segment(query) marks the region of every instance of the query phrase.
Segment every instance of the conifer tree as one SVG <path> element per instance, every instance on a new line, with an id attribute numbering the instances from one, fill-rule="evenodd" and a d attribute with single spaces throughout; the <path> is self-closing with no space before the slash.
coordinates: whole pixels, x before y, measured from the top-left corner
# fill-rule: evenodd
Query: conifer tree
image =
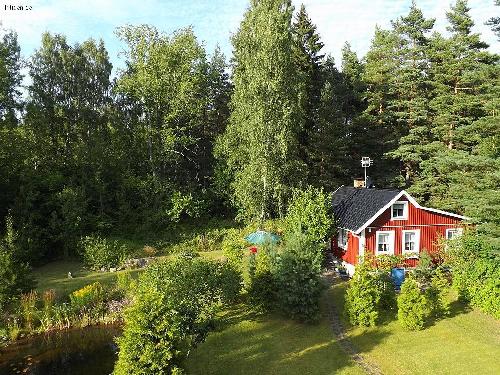
<path id="1" fill-rule="evenodd" d="M 376 131 L 361 115 L 366 108 L 366 104 L 364 98 L 366 90 L 366 86 L 362 79 L 364 72 L 364 66 L 356 54 L 351 48 L 350 43 L 346 43 L 342 49 L 341 74 L 341 83 L 338 89 L 338 102 L 340 106 L 342 126 L 344 127 L 345 139 L 347 150 L 345 157 L 344 171 L 346 179 L 345 183 L 350 183 L 353 177 L 360 173 L 359 162 L 366 152 L 371 153 L 376 147 Z"/>
<path id="2" fill-rule="evenodd" d="M 376 185 L 381 186 L 397 185 L 402 182 L 398 180 L 400 166 L 398 160 L 387 156 L 389 152 L 397 148 L 399 140 L 403 135 L 402 127 L 398 125 L 395 105 L 397 94 L 395 87 L 396 74 L 399 64 L 396 52 L 398 39 L 394 32 L 376 27 L 370 50 L 366 54 L 362 80 L 366 87 L 365 97 L 366 107 L 362 115 L 362 119 L 366 124 L 368 130 L 366 138 L 372 144 L 364 150 L 365 156 L 369 156 L 375 160 L 373 171 L 378 172 L 375 181 Z"/>
<path id="3" fill-rule="evenodd" d="M 402 136 L 399 140 L 399 147 L 389 154 L 402 162 L 404 181 L 407 186 L 418 176 L 420 163 L 428 157 L 428 145 L 432 142 L 431 135 L 430 109 L 428 103 L 432 93 L 429 78 L 428 66 L 429 52 L 429 41 L 427 34 L 432 30 L 435 19 L 425 19 L 421 10 L 417 8 L 414 0 L 408 15 L 400 18 L 393 23 L 393 28 L 397 41 L 396 57 L 399 63 L 391 83 L 395 96 L 391 109 L 394 114 L 398 131 Z"/>
<path id="4" fill-rule="evenodd" d="M 304 5 L 302 4 L 293 24 L 293 45 L 294 59 L 300 78 L 298 83 L 300 88 L 301 100 L 300 102 L 304 125 L 302 130 L 299 135 L 299 143 L 300 157 L 307 165 L 309 170 L 314 167 L 312 159 L 310 161 L 311 154 L 316 146 L 314 142 L 311 138 L 318 129 L 319 104 L 321 99 L 321 91 L 324 80 L 322 69 L 324 55 L 320 54 L 323 45 L 317 32 L 316 27 L 312 22 L 307 13 Z"/>
<path id="5" fill-rule="evenodd" d="M 336 67 L 333 58 L 328 56 L 323 65 L 322 72 L 324 83 L 321 91 L 321 95 L 318 110 L 318 117 L 314 131 L 310 133 L 309 138 L 310 146 L 307 153 L 308 163 L 308 173 L 309 181 L 311 185 L 331 191 L 335 190 L 340 184 L 344 183 L 344 175 L 342 167 L 345 166 L 345 155 L 347 151 L 344 143 L 345 137 L 344 128 L 341 121 L 341 116 L 340 107 L 337 100 L 337 89 L 341 80 L 340 73 Z"/>
<path id="6" fill-rule="evenodd" d="M 492 30 L 497 36 L 499 41 L 500 41 L 500 17 L 491 17 L 487 22 L 486 24 L 491 26 Z M 495 0 L 494 4 L 497 6 L 500 6 L 500 0 Z"/>
<path id="7" fill-rule="evenodd" d="M 500 237 L 500 204 L 497 189 L 500 183 L 500 141 L 498 129 L 498 114 L 500 110 L 500 70 L 498 56 L 490 54 L 485 43 L 481 41 L 480 35 L 472 32 L 473 24 L 466 1 L 458 0 L 447 14 L 451 36 L 447 39 L 439 35 L 433 36 L 431 56 L 431 71 L 434 89 L 434 97 L 431 102 L 433 112 L 433 136 L 435 140 L 432 152 L 432 157 L 421 164 L 421 174 L 409 191 L 431 206 L 464 214 L 481 223 L 477 228 L 493 239 Z"/>
<path id="8" fill-rule="evenodd" d="M 436 140 L 442 143 L 449 149 L 463 148 L 465 140 L 461 138 L 461 128 L 470 124 L 478 118 L 484 116 L 483 99 L 481 86 L 484 70 L 494 61 L 486 50 L 488 45 L 481 41 L 479 34 L 471 32 L 474 23 L 469 14 L 469 8 L 466 0 L 458 0 L 447 14 L 449 24 L 447 28 L 452 37 L 446 39 L 436 34 L 432 41 L 431 73 L 433 88 L 433 98 L 431 102 L 431 106 L 435 114 L 433 118 L 433 135 Z"/>

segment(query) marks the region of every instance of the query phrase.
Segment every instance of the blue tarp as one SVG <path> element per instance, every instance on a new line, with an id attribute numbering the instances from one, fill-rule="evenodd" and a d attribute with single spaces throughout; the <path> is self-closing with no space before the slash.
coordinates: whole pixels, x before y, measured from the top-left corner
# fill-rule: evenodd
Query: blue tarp
<path id="1" fill-rule="evenodd" d="M 275 243 L 279 242 L 281 238 L 277 235 L 269 232 L 263 231 L 257 231 L 252 233 L 245 237 L 245 240 L 252 244 L 258 245 L 263 244 L 267 242 L 271 243 Z"/>

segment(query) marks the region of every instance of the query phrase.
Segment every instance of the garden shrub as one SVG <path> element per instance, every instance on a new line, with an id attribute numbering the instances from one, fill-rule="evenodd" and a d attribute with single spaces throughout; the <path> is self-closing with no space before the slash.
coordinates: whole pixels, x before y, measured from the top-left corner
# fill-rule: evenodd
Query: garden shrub
<path id="1" fill-rule="evenodd" d="M 94 270 L 98 270 L 104 267 L 105 268 L 115 267 L 122 264 L 126 260 L 127 251 L 125 246 L 119 244 L 116 240 L 112 241 L 98 236 L 87 236 L 82 238 L 80 242 L 81 252 L 83 256 L 84 263 L 90 268 Z"/>
<path id="2" fill-rule="evenodd" d="M 158 251 L 156 247 L 148 245 L 145 245 L 143 248 L 143 252 L 146 257 L 152 257 L 157 255 Z"/>
<path id="3" fill-rule="evenodd" d="M 401 291 L 397 299 L 398 311 L 398 319 L 403 327 L 409 330 L 422 330 L 427 318 L 431 313 L 431 306 L 425 294 L 421 290 L 414 276 L 410 275 L 405 278 L 405 280 L 401 287 Z"/>
<path id="4" fill-rule="evenodd" d="M 345 309 L 346 316 L 351 324 L 362 326 L 375 326 L 379 319 L 380 313 L 384 310 L 392 310 L 395 306 L 395 294 L 393 282 L 388 271 L 374 268 L 376 261 L 371 257 L 367 255 L 357 267 L 355 273 L 350 281 L 346 292 Z"/>
<path id="5" fill-rule="evenodd" d="M 222 263 L 216 263 L 216 272 L 215 277 L 218 281 L 220 290 L 221 298 L 223 301 L 230 302 L 234 301 L 239 295 L 241 291 L 242 287 L 242 280 L 241 271 L 231 263 Z"/>
<path id="6" fill-rule="evenodd" d="M 396 297 L 395 286 L 391 277 L 390 273 L 387 271 L 379 271 L 375 273 L 375 283 L 379 291 L 379 298 L 378 307 L 384 310 L 391 310 L 395 309 L 397 305 L 396 301 Z"/>
<path id="7" fill-rule="evenodd" d="M 445 273 L 442 268 L 436 268 L 431 278 L 430 284 L 427 288 L 425 292 L 433 315 L 436 317 L 443 317 L 448 315 L 450 310 L 450 302 L 449 297 L 450 287 L 448 279 Z"/>
<path id="8" fill-rule="evenodd" d="M 249 298 L 251 303 L 254 307 L 261 308 L 268 311 L 273 310 L 276 306 L 278 294 L 277 287 L 277 282 L 274 274 L 269 271 L 262 271 L 255 274 L 252 278 L 249 290 L 248 291 Z"/>
<path id="9" fill-rule="evenodd" d="M 398 267 L 400 267 L 404 262 L 404 256 L 402 255 L 390 255 L 382 254 L 384 255 L 379 255 L 377 256 L 375 261 L 376 261 L 377 268 L 382 270 L 389 271 L 393 268 Z M 367 259 L 369 258 L 368 256 Z"/>
<path id="10" fill-rule="evenodd" d="M 251 302 L 254 306 L 262 308 L 266 310 L 271 310 L 276 307 L 278 293 L 278 289 L 276 277 L 276 266 L 279 259 L 277 247 L 272 244 L 264 244 L 258 249 L 253 246 L 255 252 L 251 251 L 248 264 L 249 268 L 250 284 L 248 291 L 249 297 Z"/>
<path id="11" fill-rule="evenodd" d="M 104 298 L 104 292 L 102 287 L 99 282 L 95 282 L 75 291 L 70 294 L 71 307 L 76 311 L 83 311 L 90 312 L 94 309 L 98 307 L 103 302 Z"/>
<path id="12" fill-rule="evenodd" d="M 227 233 L 222 241 L 222 247 L 223 253 L 230 263 L 234 265 L 238 268 L 241 268 L 243 255 L 246 247 L 246 243 L 240 231 L 236 229 L 230 229 Z"/>
<path id="13" fill-rule="evenodd" d="M 458 291 L 460 300 L 468 303 L 497 318 L 500 319 L 500 257 L 498 251 L 495 251 L 490 243 L 482 236 L 475 233 L 467 233 L 458 239 L 447 242 L 446 247 L 447 262 L 452 268 L 453 287 Z"/>
<path id="14" fill-rule="evenodd" d="M 331 212 L 331 206 L 328 195 L 324 193 L 322 189 L 318 189 L 310 186 L 305 190 L 301 190 L 297 189 L 293 191 L 292 199 L 288 207 L 287 214 L 285 219 L 286 233 L 303 233 L 313 242 L 320 242 L 331 235 L 333 231 L 333 221 Z"/>
<path id="15" fill-rule="evenodd" d="M 435 268 L 431 255 L 426 251 L 422 251 L 419 255 L 419 259 L 418 263 L 413 272 L 413 275 L 419 284 L 426 286 L 430 284 Z"/>
<path id="16" fill-rule="evenodd" d="M 116 282 L 115 286 L 116 290 L 120 292 L 123 296 L 124 295 L 130 292 L 130 290 L 133 285 L 134 281 L 130 273 L 131 272 L 124 271 L 126 272 L 120 272 L 116 274 Z"/>
<path id="17" fill-rule="evenodd" d="M 228 285 L 230 280 L 237 285 L 241 285 L 241 275 L 228 265 L 222 265 L 218 262 L 197 258 L 190 260 L 180 258 L 170 262 L 159 262 L 150 266 L 140 277 L 133 304 L 124 312 L 125 323 L 123 335 L 117 340 L 120 350 L 114 371 L 114 375 L 137 374 L 182 374 L 182 365 L 190 350 L 205 338 L 212 325 L 217 306 L 235 297 L 234 284 Z"/>
<path id="18" fill-rule="evenodd" d="M 283 253 L 280 258 L 276 271 L 276 281 L 277 285 L 279 306 L 281 311 L 287 316 L 300 321 L 313 321 L 317 320 L 319 313 L 319 301 L 322 289 L 321 274 L 321 269 L 322 251 L 321 247 L 309 240 L 308 237 L 302 234 L 297 234 L 288 237 Z"/>

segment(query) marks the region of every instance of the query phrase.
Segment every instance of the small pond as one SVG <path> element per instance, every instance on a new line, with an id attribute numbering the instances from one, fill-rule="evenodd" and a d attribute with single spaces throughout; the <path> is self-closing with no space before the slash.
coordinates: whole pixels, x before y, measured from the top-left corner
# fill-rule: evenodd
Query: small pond
<path id="1" fill-rule="evenodd" d="M 14 344 L 4 348 L 0 348 L 0 375 L 15 374 L 44 375 L 108 375 L 113 371 L 114 363 L 117 357 L 117 347 L 113 339 L 121 334 L 121 328 L 114 326 L 94 326 L 81 329 L 75 329 L 60 331 L 21 340 Z"/>

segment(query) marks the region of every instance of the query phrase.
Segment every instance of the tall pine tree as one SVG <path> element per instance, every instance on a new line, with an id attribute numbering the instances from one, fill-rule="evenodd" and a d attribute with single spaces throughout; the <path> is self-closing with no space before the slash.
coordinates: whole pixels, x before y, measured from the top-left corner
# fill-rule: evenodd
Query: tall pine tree
<path id="1" fill-rule="evenodd" d="M 408 15 L 400 18 L 393 23 L 393 29 L 397 39 L 396 58 L 399 63 L 394 74 L 391 84 L 395 96 L 391 106 L 396 122 L 396 128 L 401 136 L 398 148 L 389 154 L 401 162 L 405 185 L 409 186 L 418 176 L 420 163 L 429 157 L 428 145 L 432 142 L 429 100 L 432 94 L 429 78 L 429 39 L 427 35 L 432 29 L 435 21 L 434 19 L 425 19 L 421 10 L 416 7 L 415 1 L 413 1 Z"/>
<path id="2" fill-rule="evenodd" d="M 400 138 L 404 135 L 403 130 L 399 123 L 395 104 L 397 97 L 397 92 L 395 83 L 397 70 L 399 66 L 397 54 L 398 39 L 394 32 L 376 27 L 371 46 L 365 57 L 365 62 L 362 80 L 366 87 L 364 96 L 366 107 L 362 115 L 362 120 L 366 125 L 367 132 L 365 136 L 369 143 L 363 150 L 364 156 L 370 156 L 374 161 L 374 165 L 371 170 L 376 186 L 388 186 L 401 184 L 400 175 L 400 164 L 398 160 L 388 156 L 389 152 L 395 150 L 398 146 Z"/>
<path id="3" fill-rule="evenodd" d="M 293 30 L 294 47 L 293 51 L 294 60 L 300 77 L 299 81 L 301 105 L 301 110 L 304 125 L 302 130 L 299 135 L 299 145 L 300 157 L 307 166 L 310 173 L 309 182 L 313 184 L 317 182 L 313 172 L 314 162 L 311 158 L 317 145 L 313 139 L 318 131 L 319 113 L 319 108 L 321 97 L 321 91 L 324 81 L 324 75 L 322 71 L 322 67 L 324 55 L 320 53 L 323 45 L 317 32 L 316 27 L 312 22 L 306 11 L 305 7 L 302 3 L 300 10 L 296 15 L 292 30 Z"/>

